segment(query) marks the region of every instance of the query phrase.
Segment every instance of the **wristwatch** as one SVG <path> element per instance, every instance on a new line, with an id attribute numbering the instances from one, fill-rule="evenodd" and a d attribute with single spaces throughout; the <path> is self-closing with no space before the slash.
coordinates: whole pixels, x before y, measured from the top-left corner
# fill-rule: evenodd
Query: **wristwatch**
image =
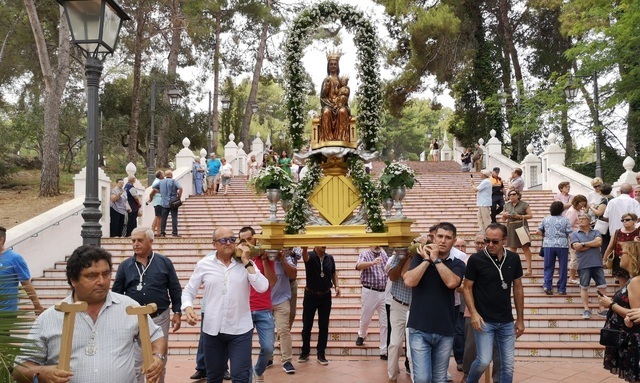
<path id="1" fill-rule="evenodd" d="M 442 261 L 440 258 L 436 258 L 435 262 L 434 260 L 433 263 L 435 265 L 436 265 L 443 262 Z"/>
<path id="2" fill-rule="evenodd" d="M 164 354 L 156 353 L 154 353 L 153 356 L 155 356 L 159 358 L 163 363 L 166 363 L 167 358 L 166 357 Z"/>
<path id="3" fill-rule="evenodd" d="M 254 263 L 252 261 L 248 261 L 247 264 L 244 265 L 245 269 L 246 268 L 254 266 Z"/>

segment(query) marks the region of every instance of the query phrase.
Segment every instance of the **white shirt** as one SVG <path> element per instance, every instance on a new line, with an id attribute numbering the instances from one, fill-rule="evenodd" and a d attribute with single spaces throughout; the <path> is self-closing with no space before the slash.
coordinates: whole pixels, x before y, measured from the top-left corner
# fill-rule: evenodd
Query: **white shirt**
<path id="1" fill-rule="evenodd" d="M 450 256 L 452 256 L 463 261 L 466 264 L 468 260 L 469 256 L 469 255 L 454 247 L 452 247 L 450 251 Z M 461 294 L 457 292 L 455 292 L 454 297 L 455 305 L 458 306 L 461 304 Z"/>
<path id="2" fill-rule="evenodd" d="M 198 262 L 194 271 L 182 293 L 182 309 L 192 306 L 200 286 L 204 285 L 203 303 L 206 307 L 209 314 L 204 317 L 203 332 L 212 336 L 216 336 L 220 333 L 235 335 L 243 334 L 253 329 L 253 324 L 249 302 L 250 286 L 260 293 L 267 291 L 270 283 L 255 266 L 255 274 L 250 274 L 242 263 L 232 258 L 229 267 L 225 266 L 217 257 L 205 257 Z"/>
<path id="3" fill-rule="evenodd" d="M 126 296 L 112 292 L 109 292 L 95 322 L 86 312 L 79 312 L 76 316 L 73 334 L 70 369 L 74 374 L 71 383 L 104 382 L 133 383 L 137 381 L 134 366 L 134 345 L 139 334 L 138 316 L 126 314 L 126 306 L 139 306 L 138 302 Z M 37 318 L 28 338 L 34 341 L 30 355 L 23 355 L 16 358 L 17 363 L 31 361 L 40 365 L 56 365 L 59 360 L 64 313 L 56 311 L 52 305 Z M 155 324 L 151 318 L 147 317 L 152 342 L 163 337 L 162 329 Z M 74 303 L 71 295 L 64 299 L 64 302 Z"/>
<path id="4" fill-rule="evenodd" d="M 633 199 L 627 194 L 621 194 L 621 195 L 609 201 L 602 217 L 609 218 L 609 231 L 612 235 L 617 230 L 623 227 L 623 223 L 620 221 L 623 215 L 631 213 L 635 214 L 640 218 L 640 203 L 634 199 Z"/>

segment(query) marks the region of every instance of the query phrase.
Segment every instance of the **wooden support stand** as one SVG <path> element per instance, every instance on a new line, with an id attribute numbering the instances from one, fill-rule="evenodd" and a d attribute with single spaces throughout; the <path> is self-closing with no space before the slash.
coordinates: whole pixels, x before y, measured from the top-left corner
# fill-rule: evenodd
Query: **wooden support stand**
<path id="1" fill-rule="evenodd" d="M 151 345 L 149 325 L 148 324 L 147 315 L 157 311 L 157 306 L 154 302 L 145 306 L 128 306 L 125 312 L 129 315 L 137 315 L 139 327 L 139 336 L 142 349 L 143 361 L 143 371 L 146 371 L 152 363 L 153 358 Z"/>
<path id="2" fill-rule="evenodd" d="M 87 311 L 88 306 L 87 302 L 79 301 L 74 303 L 62 302 L 54 306 L 55 310 L 64 313 L 64 317 L 60 350 L 59 355 L 58 370 L 70 371 L 70 360 L 75 322 L 75 317 L 77 312 Z"/>

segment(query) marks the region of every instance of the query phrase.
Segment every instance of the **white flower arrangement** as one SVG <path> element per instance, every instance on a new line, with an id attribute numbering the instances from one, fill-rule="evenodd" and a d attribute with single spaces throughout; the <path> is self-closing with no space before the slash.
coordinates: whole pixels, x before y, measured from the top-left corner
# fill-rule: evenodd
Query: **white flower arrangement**
<path id="1" fill-rule="evenodd" d="M 360 100 L 357 122 L 357 128 L 361 135 L 365 150 L 373 149 L 379 138 L 378 134 L 381 124 L 380 112 L 382 108 L 382 99 L 379 71 L 378 53 L 381 47 L 375 28 L 367 17 L 354 7 L 347 5 L 339 5 L 330 1 L 325 1 L 301 12 L 294 21 L 285 44 L 285 53 L 286 57 L 285 68 L 285 99 L 292 138 L 294 148 L 302 147 L 305 114 L 304 110 L 307 103 L 306 94 L 304 87 L 305 72 L 301 62 L 304 46 L 308 45 L 313 29 L 324 23 L 339 19 L 346 29 L 354 33 L 354 42 L 357 48 L 358 63 L 357 67 L 358 75 L 362 82 L 355 97 Z"/>
<path id="2" fill-rule="evenodd" d="M 396 188 L 404 186 L 411 189 L 417 181 L 414 170 L 405 164 L 397 162 L 390 163 L 388 160 L 384 163 L 387 165 L 380 176 L 380 189 L 389 191 Z"/>
<path id="3" fill-rule="evenodd" d="M 276 166 L 268 166 L 268 167 L 261 169 L 257 175 L 249 181 L 248 186 L 252 187 L 256 193 L 265 193 L 267 189 L 278 189 L 288 191 L 293 182 L 293 180 L 289 174 L 281 168 Z"/>

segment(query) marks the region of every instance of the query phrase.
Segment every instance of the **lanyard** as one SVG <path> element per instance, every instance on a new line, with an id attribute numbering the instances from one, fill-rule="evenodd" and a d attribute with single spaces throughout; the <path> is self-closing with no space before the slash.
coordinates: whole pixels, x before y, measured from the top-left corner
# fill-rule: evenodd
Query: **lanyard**
<path id="1" fill-rule="evenodd" d="M 502 249 L 504 253 L 502 261 L 499 267 L 496 263 L 491 256 L 486 248 L 485 247 L 484 252 L 494 265 L 499 272 L 499 274 L 501 281 L 501 286 L 505 291 L 508 287 L 508 286 L 504 279 L 501 269 L 504 264 L 506 260 L 507 254 L 506 249 Z"/>
<path id="2" fill-rule="evenodd" d="M 143 285 L 143 281 L 144 275 L 149 267 L 153 261 L 155 257 L 153 251 L 150 258 L 146 266 L 142 268 L 142 272 L 139 267 L 138 269 L 137 262 L 134 263 L 137 271 L 139 275 L 139 285 L 137 286 L 137 290 L 141 292 Z"/>

